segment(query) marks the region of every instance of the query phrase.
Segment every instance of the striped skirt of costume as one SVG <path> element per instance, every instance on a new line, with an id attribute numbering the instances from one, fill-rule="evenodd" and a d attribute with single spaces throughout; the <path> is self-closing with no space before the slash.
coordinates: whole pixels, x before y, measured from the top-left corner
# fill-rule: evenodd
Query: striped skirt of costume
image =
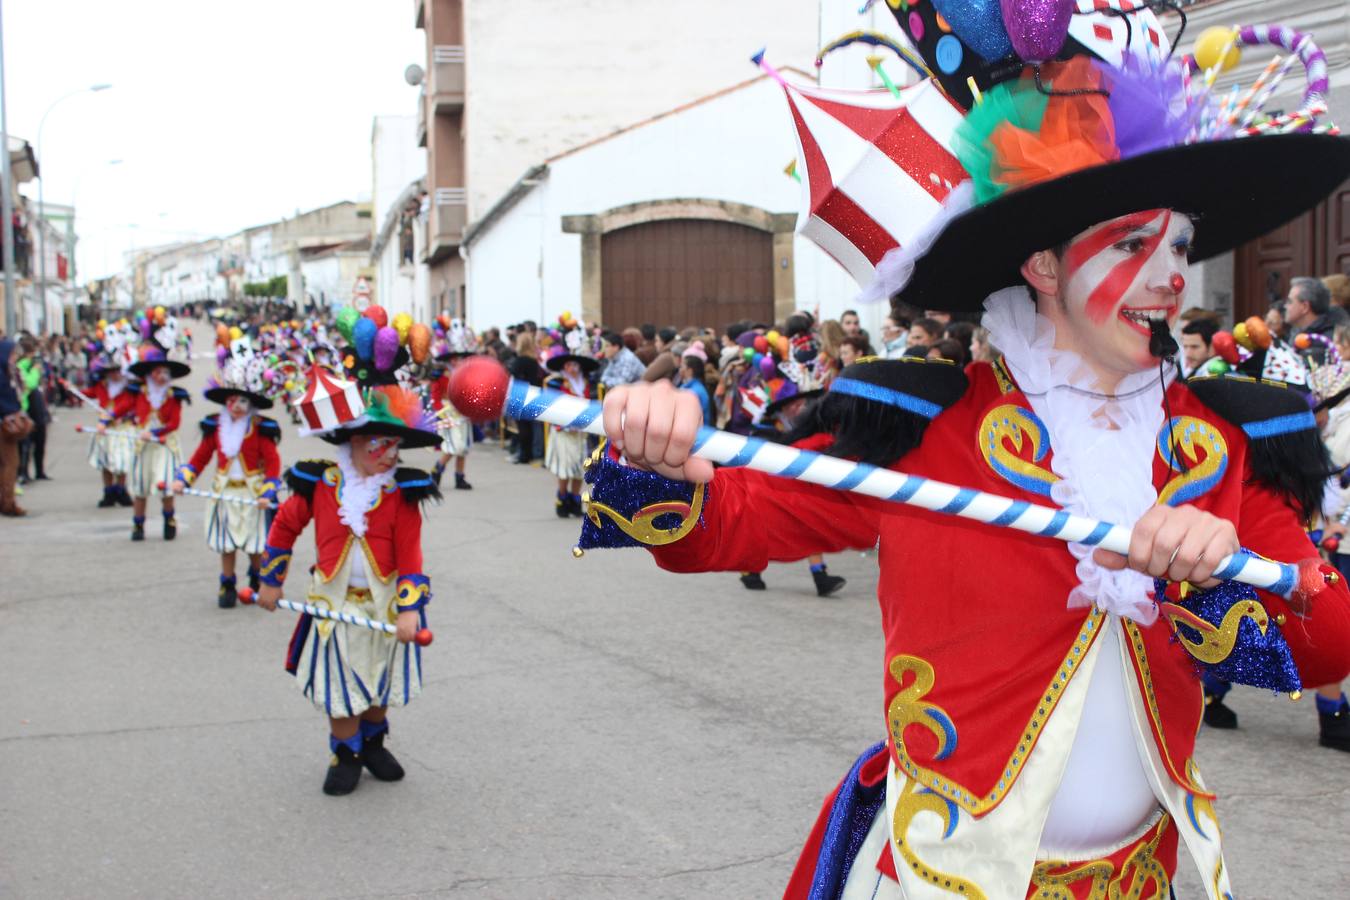
<path id="1" fill-rule="evenodd" d="M 586 433 L 578 431 L 572 431 L 550 428 L 545 456 L 545 467 L 559 479 L 581 479 L 584 472 L 583 465 L 586 458 Z"/>
<path id="2" fill-rule="evenodd" d="M 109 426 L 106 434 L 95 434 L 91 439 L 88 456 L 90 466 L 101 471 L 105 470 L 115 475 L 124 475 L 130 473 L 134 465 L 137 443 L 132 437 L 138 433 L 133 426 L 122 424 Z"/>
<path id="3" fill-rule="evenodd" d="M 472 446 L 473 438 L 473 429 L 471 421 L 466 418 L 456 416 L 447 418 L 439 430 L 442 437 L 441 451 L 446 454 L 458 457 L 467 456 Z"/>
<path id="4" fill-rule="evenodd" d="M 324 714 L 337 718 L 358 716 L 371 707 L 406 705 L 422 691 L 421 647 L 414 642 L 401 645 L 393 635 L 326 619 L 318 619 L 302 614 L 292 637 L 287 664 L 305 696 Z M 363 540 L 353 538 L 341 565 L 327 582 L 316 567 L 306 601 L 313 606 L 394 624 L 397 618 L 396 573 L 392 573 L 387 583 L 380 581 Z M 367 588 L 349 588 L 350 553 L 366 551 Z M 427 624 L 424 609 L 419 612 L 419 629 Z"/>
<path id="5" fill-rule="evenodd" d="M 162 492 L 158 486 L 160 482 L 171 485 L 182 462 L 176 434 L 169 434 L 164 443 L 127 441 L 137 447 L 129 481 L 129 489 L 135 498 L 146 498 Z"/>
<path id="6" fill-rule="evenodd" d="M 218 472 L 211 488 L 212 492 L 245 502 L 211 499 L 207 501 L 205 515 L 205 534 L 207 546 L 217 553 L 243 552 L 249 554 L 261 554 L 265 548 L 265 542 L 273 511 L 260 508 L 255 503 L 263 488 L 262 477 L 256 474 L 241 480 L 231 480 L 226 473 Z"/>

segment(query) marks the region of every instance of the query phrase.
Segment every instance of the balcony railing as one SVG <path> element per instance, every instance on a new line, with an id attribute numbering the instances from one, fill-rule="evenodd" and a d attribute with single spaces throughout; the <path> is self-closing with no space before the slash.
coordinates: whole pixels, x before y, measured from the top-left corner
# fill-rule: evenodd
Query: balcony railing
<path id="1" fill-rule="evenodd" d="M 463 45 L 438 45 L 433 47 L 431 93 L 434 112 L 438 114 L 458 112 L 463 109 L 465 89 L 465 51 Z"/>
<path id="2" fill-rule="evenodd" d="M 436 261 L 448 255 L 460 245 L 467 223 L 467 189 L 460 187 L 438 188 L 433 193 L 434 211 L 428 261 Z"/>

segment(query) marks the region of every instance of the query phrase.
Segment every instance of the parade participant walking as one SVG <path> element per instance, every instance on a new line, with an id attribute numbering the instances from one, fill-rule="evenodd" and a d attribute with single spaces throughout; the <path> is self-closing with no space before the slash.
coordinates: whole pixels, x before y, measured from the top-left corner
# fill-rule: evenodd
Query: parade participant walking
<path id="1" fill-rule="evenodd" d="M 1283 388 L 1231 377 L 1178 384 L 1168 330 L 1184 301 L 1189 264 L 1227 251 L 1312 207 L 1350 174 L 1350 142 L 1310 133 L 1239 138 L 1203 101 L 1187 113 L 1186 79 L 1138 38 L 1119 69 L 1079 53 L 1056 63 L 1057 45 L 1021 54 L 1029 66 L 978 69 L 982 102 L 975 103 L 957 55 L 929 61 L 951 97 L 966 96 L 969 114 L 954 128 L 959 187 L 931 221 L 909 223 L 916 238 L 881 260 L 875 297 L 895 296 L 921 310 L 980 310 L 1001 361 L 970 366 L 967 385 L 953 395 L 921 365 L 884 391 L 857 387 L 902 409 L 909 425 L 885 433 L 866 420 L 845 423 L 837 439 L 893 441 L 886 465 L 969 488 L 951 504 L 963 509 L 975 491 L 1004 494 L 1014 517 L 1034 503 L 1134 528 L 1126 555 L 981 524 L 738 468 L 718 468 L 691 454 L 703 417 L 695 397 L 658 384 L 620 388 L 607 395 L 602 417 L 613 450 L 588 472 L 594 506 L 615 510 L 614 526 L 584 522 L 582 546 L 630 544 L 652 533 L 620 528 L 663 500 L 685 503 L 686 522 L 652 537 L 657 564 L 672 571 L 751 570 L 814 552 L 879 546 L 887 740 L 865 753 L 827 803 L 788 887 L 788 897 L 1023 897 L 1096 893 L 1168 898 L 1182 845 L 1195 862 L 1210 900 L 1232 895 L 1217 815 L 1194 758 L 1202 695 L 1196 668 L 1222 669 L 1282 690 L 1339 681 L 1350 669 L 1350 595 L 1341 576 L 1318 560 L 1294 510 L 1323 475 L 1288 457 L 1281 439 L 1308 417 L 1307 404 Z M 1218 580 L 1215 566 L 1241 548 L 1300 565 L 1288 599 Z M 910 5 L 901 27 L 942 35 L 931 5 Z M 1027 47 L 1052 29 L 1033 15 L 1005 20 Z M 1310 635 L 1295 671 L 1279 622 Z M 1151 11 L 1126 15 L 1126 33 L 1141 19 L 1159 36 Z M 926 132 L 918 151 L 948 165 Z"/>
<path id="2" fill-rule="evenodd" d="M 118 399 L 127 390 L 128 380 L 117 358 L 101 355 L 95 358 L 89 370 L 90 395 L 100 409 L 100 422 L 105 432 L 92 435 L 88 457 L 89 464 L 100 471 L 103 485 L 103 495 L 97 505 L 100 509 L 119 505 L 130 507 L 133 501 L 127 488 L 127 477 L 133 467 L 136 445 L 134 440 L 136 429 L 133 420 L 134 410 L 124 405 L 119 416 Z"/>
<path id="3" fill-rule="evenodd" d="M 582 516 L 581 484 L 586 456 L 586 436 L 583 432 L 563 429 L 556 426 L 546 426 L 548 430 L 545 452 L 545 465 L 558 481 L 554 508 L 557 517 Z M 577 354 L 560 354 L 549 359 L 545 365 L 551 373 L 545 381 L 546 385 L 569 395 L 590 399 L 596 395 L 591 377 L 598 368 L 598 362 L 590 357 Z"/>
<path id="4" fill-rule="evenodd" d="M 459 413 L 447 399 L 448 383 L 459 361 L 477 354 L 472 333 L 455 319 L 447 336 L 446 349 L 435 357 L 445 367 L 431 384 L 430 393 L 432 408 L 440 420 L 439 430 L 443 438 L 440 447 L 441 452 L 432 472 L 433 480 L 439 488 L 446 466 L 454 459 L 455 490 L 472 490 L 472 485 L 467 481 L 465 473 L 467 457 L 473 445 L 473 423 Z"/>
<path id="5" fill-rule="evenodd" d="M 191 373 L 186 363 L 166 358 L 167 348 L 153 337 L 141 346 L 140 360 L 130 365 L 127 371 L 138 380 L 129 384 L 115 404 L 114 419 L 128 418 L 137 430 L 134 451 L 130 481 L 133 498 L 133 526 L 131 541 L 144 541 L 147 500 L 155 492 L 162 493 L 163 538 L 167 541 L 176 538 L 177 528 L 173 496 L 166 490 L 177 474 L 181 461 L 177 432 L 180 425 L 183 405 L 191 402 L 189 392 L 170 383 Z M 108 426 L 100 423 L 100 433 L 107 433 Z"/>
<path id="6" fill-rule="evenodd" d="M 178 494 L 195 483 L 213 460 L 217 468 L 205 514 L 205 537 L 208 548 L 220 555 L 221 567 L 217 602 L 220 608 L 233 608 L 237 599 L 236 556 L 239 551 L 249 556 L 248 585 L 254 592 L 260 589 L 260 564 L 271 516 L 268 511 L 276 506 L 282 463 L 277 449 L 281 439 L 281 428 L 275 420 L 257 413 L 274 405 L 264 393 L 263 362 L 255 357 L 230 357 L 216 380 L 204 391 L 205 398 L 223 406 L 222 413 L 207 416 L 201 423 L 202 438 L 191 458 L 180 467 L 172 488 Z"/>
<path id="7" fill-rule="evenodd" d="M 313 521 L 318 559 L 307 589 L 308 602 L 330 610 L 397 625 L 397 636 L 302 614 L 291 640 L 286 666 L 306 696 L 329 720 L 331 758 L 323 786 L 326 795 L 347 795 L 357 787 L 363 766 L 381 781 L 398 781 L 405 772 L 386 745 L 389 706 L 405 706 L 420 694 L 423 681 L 421 647 L 409 642 L 426 623 L 425 608 L 431 597 L 429 578 L 423 573 L 420 502 L 440 495 L 426 471 L 397 467 L 400 450 L 436 446 L 441 440 L 416 394 L 397 385 L 397 372 L 410 359 L 395 330 L 366 318 L 346 323 L 354 338 L 350 382 L 314 367 L 300 409 L 308 432 L 336 446 L 335 459 L 298 462 L 285 476 L 293 495 L 282 504 L 268 533 L 258 604 L 273 611 L 282 594 L 295 542 Z M 425 347 L 412 361 L 426 363 Z"/>

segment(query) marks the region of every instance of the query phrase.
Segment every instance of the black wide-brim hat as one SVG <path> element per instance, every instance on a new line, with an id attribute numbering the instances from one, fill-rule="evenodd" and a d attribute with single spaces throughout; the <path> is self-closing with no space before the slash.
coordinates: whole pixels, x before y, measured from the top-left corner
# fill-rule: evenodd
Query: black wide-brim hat
<path id="1" fill-rule="evenodd" d="M 454 350 L 450 351 L 445 351 L 435 356 L 436 361 L 447 361 L 452 359 L 479 355 L 477 350 L 466 351 L 460 350 Z"/>
<path id="2" fill-rule="evenodd" d="M 1093 226 L 1127 214 L 1154 209 L 1173 209 L 1197 219 L 1190 258 L 1194 263 L 1220 255 L 1269 232 L 1315 206 L 1350 176 L 1350 138 L 1328 135 L 1290 134 L 1248 137 L 1175 146 L 1075 172 L 1002 195 L 954 217 L 915 264 L 910 280 L 894 297 L 917 308 L 957 312 L 980 311 L 988 294 L 1023 282 L 1019 269 L 1032 253 L 1056 247 Z"/>
<path id="3" fill-rule="evenodd" d="M 546 360 L 546 367 L 552 372 L 561 372 L 568 361 L 578 363 L 584 373 L 589 374 L 595 372 L 599 367 L 598 361 L 590 357 L 573 354 L 561 354 Z"/>
<path id="4" fill-rule="evenodd" d="M 414 449 L 434 447 L 441 444 L 443 438 L 437 433 L 424 431 L 404 425 L 397 425 L 392 423 L 368 421 L 357 426 L 340 428 L 317 435 L 330 444 L 339 445 L 348 443 L 353 436 L 363 434 L 398 437 L 402 440 L 401 449 Z"/>
<path id="5" fill-rule="evenodd" d="M 762 418 L 768 419 L 773 417 L 790 404 L 797 401 L 810 401 L 826 392 L 822 389 L 813 389 L 783 397 L 768 404 L 763 411 Z"/>
<path id="6" fill-rule="evenodd" d="M 129 373 L 138 378 L 145 379 L 153 369 L 161 366 L 169 369 L 171 378 L 176 379 L 184 377 L 191 373 L 191 369 L 187 364 L 180 361 L 167 359 L 154 359 L 135 362 L 128 367 Z"/>
<path id="7" fill-rule="evenodd" d="M 240 389 L 216 386 L 205 390 L 204 394 L 205 398 L 213 402 L 224 405 L 232 396 L 238 396 L 246 398 L 255 409 L 270 409 L 273 405 L 273 400 L 261 394 Z"/>

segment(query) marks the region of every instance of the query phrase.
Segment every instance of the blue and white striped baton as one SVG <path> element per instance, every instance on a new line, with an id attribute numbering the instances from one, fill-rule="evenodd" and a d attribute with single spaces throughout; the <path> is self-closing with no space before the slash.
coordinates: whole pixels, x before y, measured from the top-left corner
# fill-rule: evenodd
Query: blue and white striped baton
<path id="1" fill-rule="evenodd" d="M 702 426 L 693 445 L 692 455 L 729 467 L 746 467 L 769 474 L 852 492 L 1033 534 L 1106 549 L 1123 555 L 1128 553 L 1131 533 L 1129 528 L 978 490 L 731 433 Z M 511 418 L 542 421 L 567 429 L 603 436 L 602 404 L 512 379 L 508 384 L 505 413 Z M 1269 561 L 1241 551 L 1220 560 L 1213 577 L 1242 582 L 1287 598 L 1299 584 L 1298 566 Z"/>

